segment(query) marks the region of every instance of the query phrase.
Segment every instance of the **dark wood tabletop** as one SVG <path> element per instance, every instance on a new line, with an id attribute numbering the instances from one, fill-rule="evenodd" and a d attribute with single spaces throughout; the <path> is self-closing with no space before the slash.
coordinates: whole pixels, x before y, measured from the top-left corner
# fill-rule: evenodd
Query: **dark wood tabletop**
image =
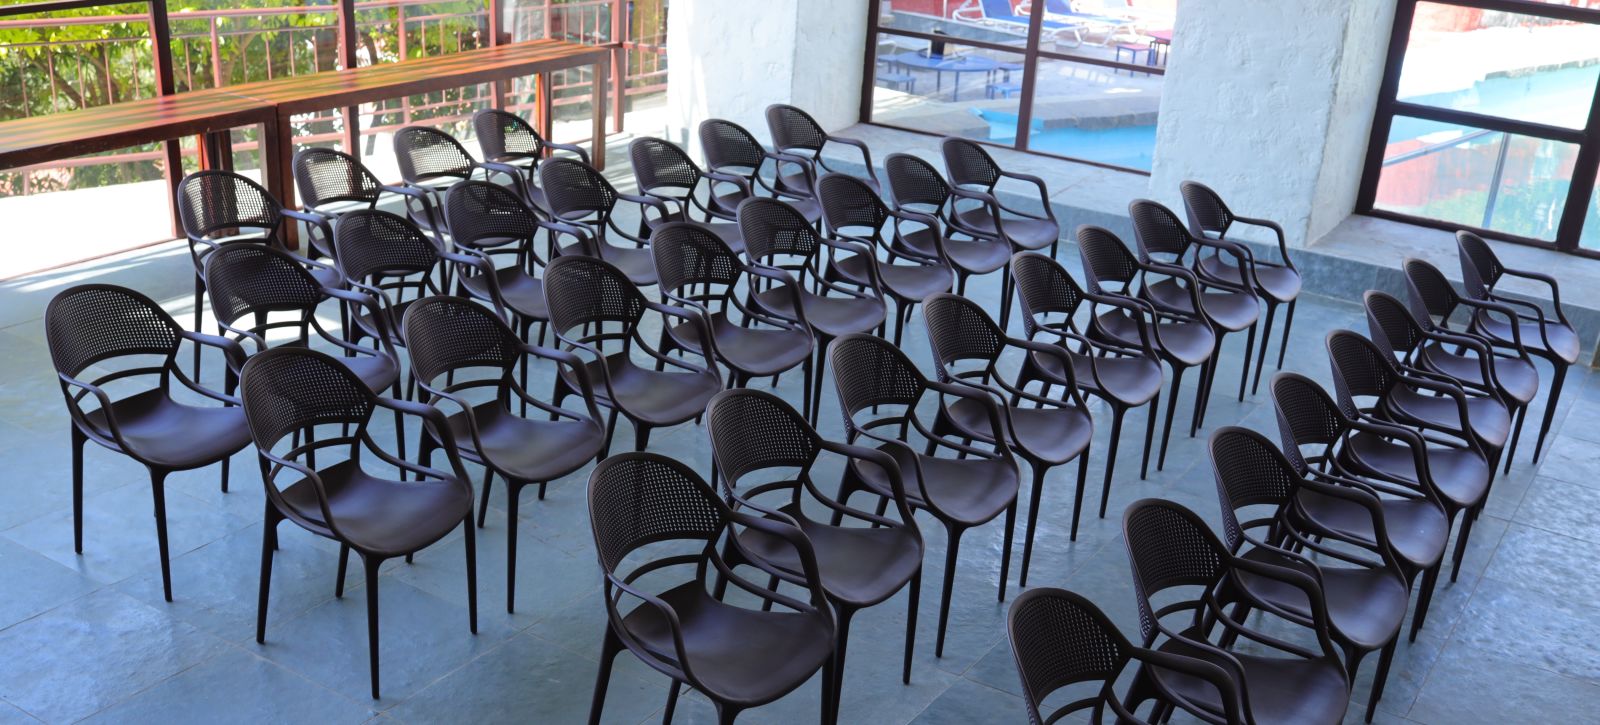
<path id="1" fill-rule="evenodd" d="M 0 123 L 0 168 L 11 168 L 52 161 L 266 122 L 273 118 L 275 110 L 271 103 L 238 95 L 225 87 L 133 101 Z"/>

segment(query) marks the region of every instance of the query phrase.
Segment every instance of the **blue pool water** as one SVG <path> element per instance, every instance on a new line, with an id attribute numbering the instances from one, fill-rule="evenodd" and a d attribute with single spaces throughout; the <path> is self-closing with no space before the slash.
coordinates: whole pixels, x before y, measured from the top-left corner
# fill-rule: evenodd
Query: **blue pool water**
<path id="1" fill-rule="evenodd" d="M 1046 129 L 1041 121 L 1034 120 L 1028 140 L 1030 150 L 1088 160 L 1146 171 L 1150 170 L 1157 127 L 1153 124 L 1089 130 L 1072 127 Z M 973 113 L 988 122 L 990 127 L 989 140 L 1009 143 L 1015 140 L 1018 118 L 1016 114 L 987 110 L 973 109 Z"/>

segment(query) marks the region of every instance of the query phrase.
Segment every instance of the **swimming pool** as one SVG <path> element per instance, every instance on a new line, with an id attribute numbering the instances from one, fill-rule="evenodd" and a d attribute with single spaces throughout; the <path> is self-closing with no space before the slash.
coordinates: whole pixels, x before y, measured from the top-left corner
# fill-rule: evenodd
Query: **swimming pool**
<path id="1" fill-rule="evenodd" d="M 1147 171 L 1151 169 L 1156 133 L 1156 124 L 1147 124 L 1088 130 L 1075 127 L 1045 128 L 1042 121 L 1034 120 L 1029 135 L 1030 150 Z M 973 108 L 973 113 L 989 123 L 989 140 L 1005 143 L 1014 143 L 1018 119 L 1016 114 Z"/>

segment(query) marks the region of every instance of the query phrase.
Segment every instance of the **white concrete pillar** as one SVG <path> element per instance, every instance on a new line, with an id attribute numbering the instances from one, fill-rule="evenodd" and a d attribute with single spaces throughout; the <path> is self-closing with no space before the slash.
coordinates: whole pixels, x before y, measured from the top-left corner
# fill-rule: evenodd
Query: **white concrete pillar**
<path id="1" fill-rule="evenodd" d="M 670 11 L 667 37 L 668 69 L 668 136 L 684 144 L 698 157 L 697 125 L 709 117 L 735 121 L 766 141 L 765 107 L 774 103 L 788 103 L 804 108 L 829 130 L 845 127 L 858 121 L 866 24 L 865 4 L 859 0 L 674 0 Z"/>
<path id="2" fill-rule="evenodd" d="M 1151 184 L 1152 198 L 1178 205 L 1178 184 L 1185 179 L 1199 180 L 1215 188 L 1238 213 L 1279 221 L 1292 245 L 1302 246 L 1319 238 L 1350 214 L 1354 207 L 1395 6 L 1394 0 L 1185 0 L 1179 5 L 1170 62 L 1164 84 Z"/>

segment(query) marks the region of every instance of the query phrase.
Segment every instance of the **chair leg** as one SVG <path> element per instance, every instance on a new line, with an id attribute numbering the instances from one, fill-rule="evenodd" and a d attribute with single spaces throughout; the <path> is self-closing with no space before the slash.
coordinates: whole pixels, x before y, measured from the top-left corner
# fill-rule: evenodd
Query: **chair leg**
<path id="1" fill-rule="evenodd" d="M 195 278 L 194 297 L 194 322 L 193 331 L 197 333 L 202 332 L 205 289 L 204 282 L 197 271 Z M 201 380 L 201 366 L 202 350 L 200 345 L 194 345 L 193 358 L 193 379 L 198 384 Z"/>
<path id="2" fill-rule="evenodd" d="M 1191 419 L 1191 426 L 1189 437 L 1194 438 L 1202 425 L 1206 406 L 1209 401 L 1211 390 L 1219 364 L 1219 356 L 1221 345 L 1221 338 L 1219 337 L 1210 359 L 1201 366 L 1201 376 L 1199 381 L 1199 388 L 1196 392 Z"/>
<path id="3" fill-rule="evenodd" d="M 919 604 L 921 581 L 921 567 L 910 579 L 909 584 L 906 632 L 902 684 L 910 684 L 911 669 L 915 642 L 917 617 Z"/>
<path id="4" fill-rule="evenodd" d="M 1538 463 L 1542 451 L 1543 445 L 1550 430 L 1558 404 L 1559 398 L 1567 372 L 1569 366 L 1561 362 L 1554 362 L 1554 375 L 1551 388 L 1546 400 L 1544 415 L 1533 458 L 1534 463 Z"/>
<path id="5" fill-rule="evenodd" d="M 484 473 L 479 506 L 477 514 L 477 528 L 483 528 L 485 524 L 487 511 L 489 507 L 490 493 L 494 477 L 492 469 L 486 465 L 484 469 Z"/>
<path id="6" fill-rule="evenodd" d="M 519 502 L 522 486 L 508 481 L 507 489 L 508 493 L 507 565 L 507 612 L 511 614 L 514 610 L 516 560 L 517 554 L 517 542 Z"/>
<path id="7" fill-rule="evenodd" d="M 820 401 L 826 369 L 828 343 L 832 342 L 831 338 L 819 335 L 817 341 L 818 345 L 816 357 L 815 374 L 811 394 L 813 398 L 812 407 L 814 414 L 820 416 Z"/>
<path id="8" fill-rule="evenodd" d="M 221 466 L 220 477 L 220 489 L 222 493 L 227 493 L 229 489 L 229 483 L 231 455 L 223 457 L 220 462 Z"/>
<path id="9" fill-rule="evenodd" d="M 1187 369 L 1186 367 L 1173 367 L 1173 379 L 1167 407 L 1160 449 L 1158 456 L 1158 471 L 1164 470 L 1164 462 L 1169 442 L 1176 405 L 1178 401 L 1182 378 Z"/>
<path id="10" fill-rule="evenodd" d="M 1024 538 L 1024 547 L 1019 578 L 1019 587 L 1026 587 L 1027 576 L 1031 559 L 1031 553 L 1044 482 L 1049 468 L 1045 465 L 1036 461 L 1029 461 L 1033 476 L 1030 497 L 1030 508 L 1028 513 Z M 1081 501 L 1082 483 L 1080 479 L 1078 491 L 1078 500 Z M 1073 530 L 1074 537 L 1076 530 L 1076 517 L 1075 515 Z"/>
<path id="11" fill-rule="evenodd" d="M 1456 582 L 1472 528 L 1473 523 L 1476 519 L 1475 511 L 1463 511 L 1463 520 L 1459 531 L 1454 554 L 1450 580 L 1452 584 Z"/>
<path id="12" fill-rule="evenodd" d="M 1292 326 L 1297 299 L 1289 302 L 1286 309 L 1286 314 L 1284 328 L 1280 345 L 1280 351 L 1277 363 L 1277 369 L 1282 369 L 1288 344 L 1290 340 L 1290 334 Z"/>
<path id="13" fill-rule="evenodd" d="M 1272 326 L 1278 303 L 1269 299 L 1266 303 L 1266 315 L 1262 329 L 1261 341 L 1257 355 L 1255 378 L 1251 388 L 1251 394 L 1255 396 L 1258 392 L 1271 335 Z M 1249 351 L 1247 348 L 1247 360 Z"/>
<path id="14" fill-rule="evenodd" d="M 1398 635 L 1383 648 L 1380 656 L 1378 668 L 1375 673 L 1371 692 L 1365 714 L 1365 722 L 1370 723 L 1375 713 L 1376 706 L 1382 696 L 1388 677 L 1390 667 L 1397 644 Z"/>
<path id="15" fill-rule="evenodd" d="M 836 637 L 832 667 L 832 683 L 826 686 L 831 687 L 831 696 L 826 699 L 830 707 L 824 714 L 824 723 L 837 723 L 841 706 L 843 677 L 850 624 L 856 610 L 849 607 L 838 607 L 835 628 Z"/>
<path id="16" fill-rule="evenodd" d="M 466 576 L 466 582 L 468 591 L 469 631 L 475 635 L 478 630 L 477 586 L 476 565 L 476 549 L 475 534 L 470 511 L 464 518 L 462 524 L 464 533 Z"/>
<path id="17" fill-rule="evenodd" d="M 614 435 L 618 418 L 618 408 L 612 407 L 608 416 L 604 441 L 598 457 L 602 459 L 608 456 Z M 560 405 L 559 400 L 555 405 Z"/>
<path id="18" fill-rule="evenodd" d="M 952 527 L 947 524 L 948 538 L 938 625 L 936 636 L 936 657 L 942 657 L 949 612 L 949 608 L 953 587 L 953 580 L 961 535 L 964 533 L 964 529 Z"/>
<path id="19" fill-rule="evenodd" d="M 1004 602 L 1008 583 L 1011 556 L 1013 545 L 1017 507 L 1018 503 L 1014 497 L 1006 512 L 1004 528 L 1002 558 L 998 592 L 998 601 Z"/>
<path id="20" fill-rule="evenodd" d="M 257 644 L 263 644 L 268 610 L 272 566 L 277 535 L 277 526 L 282 517 L 270 501 L 266 505 L 266 512 L 264 518 L 260 572 L 258 591 L 258 605 L 256 638 Z"/>
<path id="21" fill-rule="evenodd" d="M 1150 452 L 1153 447 L 1156 424 L 1160 408 L 1160 394 L 1158 393 L 1149 403 L 1147 418 L 1147 427 L 1142 458 L 1140 481 L 1147 480 L 1147 475 Z"/>
<path id="22" fill-rule="evenodd" d="M 406 460 L 406 440 L 404 420 L 404 414 L 398 410 L 394 410 L 395 421 L 396 449 L 397 457 L 402 460 Z M 404 389 L 398 376 L 392 387 L 392 393 L 396 398 L 404 399 Z M 405 473 L 402 469 L 401 476 L 404 481 Z"/>
<path id="23" fill-rule="evenodd" d="M 1120 406 L 1113 406 L 1113 418 L 1109 441 L 1109 449 L 1106 459 L 1102 490 L 1102 497 L 1099 509 L 1099 517 L 1103 519 L 1106 515 L 1109 498 L 1109 492 L 1112 481 L 1120 439 L 1121 429 L 1126 409 Z M 1073 538 L 1075 542 L 1077 514 L 1075 509 L 1074 517 Z M 1081 506 L 1082 489 L 1080 484 L 1079 500 Z M 1148 443 L 1146 449 L 1146 462 L 1148 459 Z M 1087 458 L 1088 450 L 1082 454 Z M 1153 413 L 1151 419 L 1153 424 Z"/>
<path id="24" fill-rule="evenodd" d="M 71 429 L 72 461 L 72 485 L 74 548 L 75 553 L 81 555 L 83 551 L 83 519 L 84 449 L 88 438 L 73 424 Z"/>
<path id="25" fill-rule="evenodd" d="M 615 657 L 622 649 L 622 643 L 614 633 L 608 622 L 603 641 L 596 682 L 594 688 L 589 721 L 589 725 L 596 725 L 600 723 L 613 664 Z M 678 683 L 675 681 L 669 705 L 674 702 Z"/>
<path id="26" fill-rule="evenodd" d="M 1505 455 L 1505 461 L 1504 472 L 1508 474 L 1520 439 L 1520 435 L 1525 421 L 1528 405 L 1525 404 L 1517 408 L 1515 423 L 1510 443 Z"/>
<path id="27" fill-rule="evenodd" d="M 1250 377 L 1250 363 L 1249 359 L 1251 351 L 1255 349 L 1255 341 L 1258 325 L 1253 323 L 1248 330 L 1246 346 L 1241 364 L 1241 377 L 1238 395 L 1238 401 L 1243 403 L 1246 390 Z"/>
<path id="28" fill-rule="evenodd" d="M 1413 614 L 1411 630 L 1409 634 L 1409 641 L 1414 643 L 1418 632 L 1424 624 L 1438 576 L 1443 564 L 1442 559 L 1425 573 L 1419 598 Z"/>
<path id="29" fill-rule="evenodd" d="M 350 551 L 350 545 L 341 543 L 337 567 L 335 594 L 336 598 L 342 598 L 344 593 Z"/>
<path id="30" fill-rule="evenodd" d="M 651 430 L 651 426 L 635 420 L 635 451 L 645 451 L 648 447 Z"/>
<path id="31" fill-rule="evenodd" d="M 670 725 L 672 721 L 680 691 L 682 687 L 682 683 L 677 680 L 673 680 L 668 696 L 667 703 L 663 711 L 662 721 L 663 725 Z"/>
<path id="32" fill-rule="evenodd" d="M 803 415 L 809 424 L 815 428 L 817 423 L 816 411 L 812 404 L 812 400 L 809 392 L 812 388 L 813 383 L 814 365 L 812 357 L 808 355 L 802 366 L 803 374 Z"/>
<path id="33" fill-rule="evenodd" d="M 153 501 L 164 595 L 166 601 L 172 602 L 172 592 L 165 502 L 164 481 L 169 472 L 162 469 L 151 469 Z"/>
<path id="34" fill-rule="evenodd" d="M 379 699 L 380 670 L 379 665 L 379 627 L 378 580 L 379 568 L 383 559 L 362 553 L 365 575 L 369 648 L 369 667 L 371 690 L 371 695 L 374 700 Z"/>
<path id="35" fill-rule="evenodd" d="M 1001 305 L 999 325 L 1002 332 L 1008 329 L 1009 314 L 1012 306 L 1011 301 L 1014 287 L 1009 265 L 1002 266 L 1002 284 Z"/>

